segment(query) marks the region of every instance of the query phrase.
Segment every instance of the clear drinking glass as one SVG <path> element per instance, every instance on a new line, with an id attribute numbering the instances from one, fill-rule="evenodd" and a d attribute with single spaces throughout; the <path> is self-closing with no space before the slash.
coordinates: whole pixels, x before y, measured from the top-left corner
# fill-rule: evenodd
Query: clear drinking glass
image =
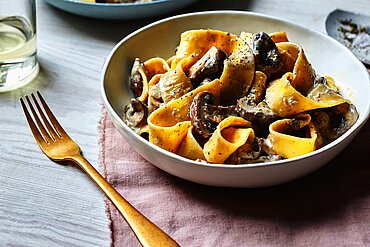
<path id="1" fill-rule="evenodd" d="M 34 79 L 38 72 L 38 65 L 36 55 L 36 15 L 35 0 L 0 0 L 0 92 L 12 90 L 17 88 L 26 84 Z"/>

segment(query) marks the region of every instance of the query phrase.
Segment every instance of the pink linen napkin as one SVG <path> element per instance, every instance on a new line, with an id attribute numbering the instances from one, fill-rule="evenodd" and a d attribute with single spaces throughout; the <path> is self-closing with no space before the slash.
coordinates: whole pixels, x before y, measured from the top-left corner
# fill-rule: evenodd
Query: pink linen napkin
<path id="1" fill-rule="evenodd" d="M 260 189 L 246 189 L 216 188 L 195 184 L 170 175 L 160 170 L 139 156 L 120 135 L 103 109 L 103 117 L 100 124 L 101 138 L 100 162 L 102 171 L 107 180 L 129 201 L 140 211 L 169 234 L 182 246 L 328 246 L 370 246 L 370 164 L 368 156 L 370 152 L 370 122 L 368 122 L 356 139 L 334 160 L 318 171 L 306 177 L 284 185 Z M 106 200 L 107 214 L 111 222 L 112 247 L 140 246 L 134 235 L 122 217 L 110 202 Z"/>

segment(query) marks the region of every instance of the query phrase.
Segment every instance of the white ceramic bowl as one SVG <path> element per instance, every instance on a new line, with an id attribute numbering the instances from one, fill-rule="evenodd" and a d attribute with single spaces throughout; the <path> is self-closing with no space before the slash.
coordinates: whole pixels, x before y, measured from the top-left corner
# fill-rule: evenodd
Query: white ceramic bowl
<path id="1" fill-rule="evenodd" d="M 77 15 L 101 19 L 124 20 L 133 19 L 146 18 L 163 14 L 176 10 L 191 4 L 198 0 L 157 0 L 152 2 L 138 3 L 97 3 L 85 2 L 78 0 L 44 0 L 55 7 Z"/>
<path id="2" fill-rule="evenodd" d="M 197 183 L 215 186 L 238 187 L 261 187 L 274 185 L 290 181 L 303 176 L 321 167 L 343 150 L 355 136 L 366 121 L 369 116 L 370 108 L 370 86 L 369 75 L 364 67 L 349 50 L 333 39 L 323 34 L 283 20 L 255 13 L 235 11 L 214 11 L 186 14 L 165 19 L 142 28 L 124 38 L 113 48 L 104 65 L 101 81 L 102 85 L 102 95 L 107 110 L 116 127 L 123 136 L 140 155 L 157 167 L 171 174 Z M 206 28 L 218 29 L 238 34 L 243 30 L 254 32 L 262 30 L 266 32 L 286 31 L 290 40 L 303 46 L 309 60 L 319 74 L 332 76 L 339 86 L 343 95 L 352 100 L 359 113 L 359 119 L 352 128 L 338 139 L 322 148 L 306 155 L 280 161 L 249 165 L 206 164 L 190 160 L 164 150 L 144 140 L 127 127 L 121 119 L 123 106 L 128 103 L 131 95 L 128 84 L 128 79 L 130 68 L 135 57 L 139 57 L 143 60 L 157 56 L 167 58 L 171 56 L 179 42 L 180 35 L 184 30 Z"/>

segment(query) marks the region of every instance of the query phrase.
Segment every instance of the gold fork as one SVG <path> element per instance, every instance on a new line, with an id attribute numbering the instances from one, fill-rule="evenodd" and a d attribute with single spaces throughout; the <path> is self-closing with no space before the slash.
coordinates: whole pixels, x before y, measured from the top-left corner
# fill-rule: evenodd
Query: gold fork
<path id="1" fill-rule="evenodd" d="M 81 154 L 80 147 L 68 136 L 51 111 L 43 98 L 39 92 L 37 93 L 41 106 L 33 93 L 31 94 L 36 110 L 29 97 L 25 96 L 28 105 L 27 109 L 24 99 L 20 99 L 22 107 L 29 125 L 38 145 L 47 157 L 56 162 L 65 161 L 71 161 L 75 163 L 87 173 L 91 177 L 117 208 L 125 219 L 135 234 L 142 246 L 180 246 L 172 238 L 138 211 L 113 188 L 95 169 Z M 29 112 L 28 108 L 30 109 L 31 113 Z"/>

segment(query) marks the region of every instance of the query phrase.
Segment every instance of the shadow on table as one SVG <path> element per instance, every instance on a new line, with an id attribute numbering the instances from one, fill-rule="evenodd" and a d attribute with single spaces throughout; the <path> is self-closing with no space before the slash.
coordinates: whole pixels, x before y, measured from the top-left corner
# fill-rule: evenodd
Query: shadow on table
<path id="1" fill-rule="evenodd" d="M 1 93 L 1 100 L 3 101 L 14 102 L 18 102 L 20 98 L 26 95 L 31 95 L 29 94 L 34 93 L 38 90 L 43 89 L 47 87 L 51 87 L 54 82 L 50 79 L 51 77 L 50 72 L 49 70 L 44 68 L 43 63 L 44 65 L 43 61 L 39 61 L 39 72 L 35 79 L 28 84 L 22 87 L 15 90 L 12 90 L 8 92 Z"/>
<path id="2" fill-rule="evenodd" d="M 298 225 L 318 220 L 332 219 L 348 211 L 348 207 L 356 207 L 358 201 L 368 198 L 370 195 L 370 163 L 367 155 L 370 151 L 370 122 L 369 120 L 360 133 L 350 145 L 338 156 L 323 168 L 310 175 L 298 180 L 282 185 L 268 188 L 254 189 L 241 189 L 217 188 L 199 185 L 168 175 L 174 186 L 176 186 L 190 197 L 194 197 L 196 201 L 201 201 L 213 207 L 216 207 L 228 214 L 236 216 L 240 218 L 246 217 L 275 219 L 282 223 Z"/>
<path id="3" fill-rule="evenodd" d="M 81 32 L 96 39 L 110 41 L 115 43 L 130 33 L 148 24 L 161 19 L 164 18 L 179 14 L 201 11 L 214 10 L 245 10 L 249 9 L 250 3 L 251 1 L 240 0 L 226 1 L 211 1 L 201 0 L 183 9 L 168 14 L 145 19 L 135 20 L 116 21 L 96 19 L 80 16 L 68 13 L 48 5 L 46 8 L 53 14 L 53 18 L 63 19 L 66 25 L 67 25 L 71 28 L 77 29 Z"/>

